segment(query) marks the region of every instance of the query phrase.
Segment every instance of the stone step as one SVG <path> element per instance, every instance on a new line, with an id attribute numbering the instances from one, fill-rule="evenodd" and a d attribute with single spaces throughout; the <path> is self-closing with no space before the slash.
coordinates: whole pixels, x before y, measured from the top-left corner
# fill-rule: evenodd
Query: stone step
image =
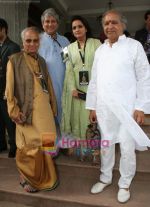
<path id="1" fill-rule="evenodd" d="M 145 151 L 136 151 L 137 163 L 137 171 L 140 172 L 149 172 L 150 174 L 150 149 L 149 149 Z M 72 165 L 78 166 L 78 162 L 76 157 L 74 157 L 60 156 L 58 160 L 57 161 L 59 165 L 61 165 L 63 164 L 67 166 L 69 162 L 69 167 L 72 163 Z M 116 158 L 115 169 L 118 169 L 120 157 L 120 153 L 119 146 L 118 144 L 116 147 Z M 99 166 L 92 166 L 92 163 L 88 161 L 84 162 L 81 164 L 85 167 L 95 169 L 99 169 Z M 3 159 L 1 161 L 2 163 L 6 161 L 5 159 L 6 157 L 7 158 L 7 152 L 0 154 L 0 158 L 5 158 Z M 7 159 L 7 164 L 8 162 L 11 166 L 11 163 L 12 159 Z"/>
<path id="2" fill-rule="evenodd" d="M 16 167 L 14 159 L 9 159 L 4 157 L 0 157 L 0 201 L 6 201 L 13 202 L 18 204 L 27 205 L 34 207 L 98 207 L 118 207 L 122 206 L 122 205 L 117 202 L 116 198 L 118 189 L 117 185 L 119 174 L 117 170 L 114 170 L 114 175 L 113 184 L 104 191 L 103 193 L 95 195 L 90 194 L 90 189 L 93 184 L 98 181 L 99 171 L 98 166 L 92 166 L 86 163 L 79 162 L 75 158 L 65 157 L 61 155 L 55 160 L 59 176 L 60 184 L 56 189 L 50 192 L 40 192 L 33 194 L 26 193 L 19 184 L 19 176 Z M 131 191 L 132 195 L 130 201 L 123 206 L 127 207 L 149 207 L 150 199 L 150 173 L 138 172 L 136 175 L 132 185 L 131 186 Z"/>
<path id="3" fill-rule="evenodd" d="M 148 115 L 145 115 L 145 119 L 144 123 L 141 127 L 150 139 L 150 114 L 146 114 Z"/>
<path id="4" fill-rule="evenodd" d="M 145 151 L 136 151 L 137 163 L 137 171 L 140 172 L 146 172 L 150 173 L 150 149 L 149 149 Z M 77 158 L 75 158 L 65 157 L 65 159 L 62 157 L 58 159 L 59 162 L 59 160 L 62 162 L 58 164 L 60 164 L 64 163 L 64 165 L 68 165 L 66 164 L 69 163 L 69 166 L 71 162 L 73 166 L 75 163 L 76 167 L 78 165 Z M 116 145 L 116 158 L 115 167 L 113 168 L 118 169 L 119 167 L 120 153 L 119 146 L 120 145 Z M 99 169 L 100 165 L 98 166 L 92 166 L 92 163 L 90 162 L 84 162 L 81 164 L 85 167 L 95 169 Z"/>
<path id="5" fill-rule="evenodd" d="M 32 206 L 20 204 L 19 203 L 17 204 L 13 202 L 4 201 L 0 201 L 0 207 L 34 207 Z"/>
<path id="6" fill-rule="evenodd" d="M 150 126 L 150 114 L 146 114 L 145 117 L 144 126 Z"/>
<path id="7" fill-rule="evenodd" d="M 140 172 L 148 172 L 150 173 L 150 149 L 149 149 L 145 151 L 136 151 L 137 168 L 137 171 Z M 116 158 L 115 169 L 118 169 L 120 157 L 120 153 L 119 146 L 117 146 L 116 154 Z"/>

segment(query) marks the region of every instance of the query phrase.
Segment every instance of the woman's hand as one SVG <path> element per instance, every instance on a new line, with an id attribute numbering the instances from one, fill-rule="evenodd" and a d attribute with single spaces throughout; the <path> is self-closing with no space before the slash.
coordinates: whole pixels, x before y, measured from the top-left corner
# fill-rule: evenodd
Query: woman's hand
<path id="1" fill-rule="evenodd" d="M 78 98 L 78 91 L 77 90 L 73 90 L 72 92 L 72 96 L 76 98 Z"/>

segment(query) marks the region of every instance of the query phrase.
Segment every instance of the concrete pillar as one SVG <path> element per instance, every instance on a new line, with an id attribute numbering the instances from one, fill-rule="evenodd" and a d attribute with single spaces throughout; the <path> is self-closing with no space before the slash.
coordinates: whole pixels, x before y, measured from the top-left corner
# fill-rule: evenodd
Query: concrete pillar
<path id="1" fill-rule="evenodd" d="M 19 44 L 21 43 L 20 32 L 21 34 L 22 29 L 23 29 L 27 26 L 28 16 L 28 9 L 30 1 L 31 0 L 0 0 L 0 17 L 5 19 L 8 23 L 8 36 L 13 40 Z"/>

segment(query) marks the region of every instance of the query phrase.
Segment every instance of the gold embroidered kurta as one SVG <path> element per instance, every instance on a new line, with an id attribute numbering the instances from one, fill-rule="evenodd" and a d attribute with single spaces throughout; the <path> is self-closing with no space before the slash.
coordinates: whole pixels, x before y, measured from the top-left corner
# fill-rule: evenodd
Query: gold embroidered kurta
<path id="1" fill-rule="evenodd" d="M 20 172 L 29 183 L 34 187 L 40 190 L 43 189 L 48 189 L 53 188 L 57 180 L 57 175 L 56 177 L 55 168 L 52 159 L 50 155 L 42 151 L 42 137 L 53 134 L 56 138 L 56 130 L 55 126 L 54 117 L 55 110 L 51 108 L 50 102 L 50 98 L 53 100 L 55 97 L 49 97 L 49 93 L 44 92 L 42 88 L 40 83 L 40 79 L 38 79 L 34 73 L 39 71 L 38 61 L 25 53 L 24 52 L 24 57 L 26 62 L 30 69 L 33 73 L 34 81 L 33 102 L 32 121 L 32 125 L 25 125 L 27 124 L 22 125 L 16 124 L 16 144 L 18 148 L 16 158 L 17 165 Z M 17 101 L 14 95 L 14 73 L 13 64 L 9 60 L 7 68 L 7 77 L 6 94 L 8 107 L 8 111 L 11 118 L 17 117 L 20 110 L 17 104 Z M 48 82 L 48 87 L 52 88 L 50 78 Z"/>

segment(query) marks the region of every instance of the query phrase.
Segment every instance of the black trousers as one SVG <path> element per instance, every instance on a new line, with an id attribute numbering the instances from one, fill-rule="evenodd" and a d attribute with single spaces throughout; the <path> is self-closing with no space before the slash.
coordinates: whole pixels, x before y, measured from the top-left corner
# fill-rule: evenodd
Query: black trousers
<path id="1" fill-rule="evenodd" d="M 6 100 L 0 99 L 0 151 L 5 150 L 3 149 L 7 149 L 6 133 L 6 129 L 7 129 L 8 137 L 9 135 L 8 142 L 9 144 L 11 149 L 16 149 L 16 138 L 15 140 L 16 134 L 16 127 L 14 121 L 13 123 L 9 116 L 7 110 L 7 104 Z"/>

